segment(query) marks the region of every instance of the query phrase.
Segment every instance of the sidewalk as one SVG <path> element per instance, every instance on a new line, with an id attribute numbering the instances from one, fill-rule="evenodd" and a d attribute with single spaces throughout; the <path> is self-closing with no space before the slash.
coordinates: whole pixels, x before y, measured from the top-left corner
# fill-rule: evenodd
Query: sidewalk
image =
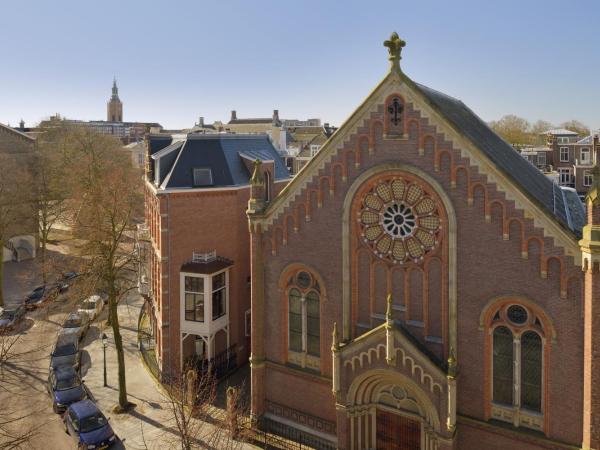
<path id="1" fill-rule="evenodd" d="M 126 378 L 129 401 L 137 405 L 129 414 L 115 414 L 111 411 L 118 401 L 117 360 L 111 328 L 105 326 L 107 309 L 90 329 L 86 338 L 84 350 L 88 353 L 82 360 L 82 372 L 85 382 L 102 411 L 110 418 L 111 424 L 117 434 L 123 441 L 123 446 L 115 448 L 144 449 L 177 448 L 176 429 L 165 403 L 165 398 L 160 394 L 162 389 L 143 364 L 137 345 L 137 326 L 140 310 L 143 305 L 143 299 L 133 292 L 128 298 L 119 305 L 118 312 L 125 354 Z M 103 387 L 103 352 L 101 338 L 103 331 L 109 337 L 106 351 L 107 379 L 107 387 Z M 257 448 L 250 445 L 243 446 L 248 449 Z"/>

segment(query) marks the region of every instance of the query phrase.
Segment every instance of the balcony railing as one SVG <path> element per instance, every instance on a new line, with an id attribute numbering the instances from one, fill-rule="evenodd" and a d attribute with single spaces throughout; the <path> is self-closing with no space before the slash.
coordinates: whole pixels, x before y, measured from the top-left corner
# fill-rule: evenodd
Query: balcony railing
<path id="1" fill-rule="evenodd" d="M 192 262 L 199 263 L 207 263 L 213 261 L 217 259 L 217 255 L 216 250 L 214 250 L 210 252 L 200 253 L 202 252 L 194 252 L 193 251 Z"/>

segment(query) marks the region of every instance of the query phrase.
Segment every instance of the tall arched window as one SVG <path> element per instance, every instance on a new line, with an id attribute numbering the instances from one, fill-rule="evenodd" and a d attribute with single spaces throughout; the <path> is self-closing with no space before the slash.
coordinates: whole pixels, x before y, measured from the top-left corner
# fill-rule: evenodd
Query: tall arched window
<path id="1" fill-rule="evenodd" d="M 271 175 L 269 171 L 265 171 L 264 173 L 265 193 L 265 201 L 270 203 L 272 195 L 271 191 L 272 187 L 271 179 Z"/>
<path id="2" fill-rule="evenodd" d="M 288 361 L 306 368 L 319 369 L 320 345 L 320 313 L 321 291 L 318 281 L 309 271 L 301 269 L 292 274 L 288 281 L 287 289 L 288 311 Z"/>
<path id="3" fill-rule="evenodd" d="M 492 418 L 507 421 L 516 425 L 539 430 L 543 429 L 543 363 L 544 331 L 541 320 L 529 309 L 519 304 L 506 303 L 496 311 L 491 321 L 492 353 L 491 363 L 492 367 Z"/>

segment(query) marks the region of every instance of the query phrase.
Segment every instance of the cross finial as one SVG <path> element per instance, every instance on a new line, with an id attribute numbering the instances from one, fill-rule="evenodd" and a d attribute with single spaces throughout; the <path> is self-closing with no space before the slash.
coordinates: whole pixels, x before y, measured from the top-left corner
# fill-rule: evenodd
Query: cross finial
<path id="1" fill-rule="evenodd" d="M 384 46 L 388 48 L 389 55 L 389 59 L 391 63 L 391 70 L 400 70 L 399 62 L 401 58 L 401 53 L 402 49 L 406 44 L 405 40 L 400 39 L 397 33 L 393 32 L 391 35 L 389 40 L 384 41 Z"/>

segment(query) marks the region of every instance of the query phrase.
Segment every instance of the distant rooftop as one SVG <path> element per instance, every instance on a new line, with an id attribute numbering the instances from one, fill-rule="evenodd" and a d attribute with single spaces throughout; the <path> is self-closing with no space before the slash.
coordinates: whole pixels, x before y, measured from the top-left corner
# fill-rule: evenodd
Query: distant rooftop
<path id="1" fill-rule="evenodd" d="M 548 130 L 541 134 L 547 135 L 568 136 L 576 136 L 579 134 L 577 133 L 567 129 L 561 128 L 557 128 L 559 129 L 552 129 Z"/>

